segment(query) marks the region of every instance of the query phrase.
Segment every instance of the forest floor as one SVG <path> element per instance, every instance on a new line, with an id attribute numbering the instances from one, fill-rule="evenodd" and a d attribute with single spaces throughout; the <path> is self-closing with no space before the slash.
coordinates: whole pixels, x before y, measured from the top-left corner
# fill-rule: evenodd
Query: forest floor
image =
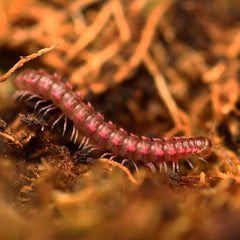
<path id="1" fill-rule="evenodd" d="M 238 239 L 240 235 L 240 89 L 240 2 L 232 0 L 131 0 L 51 0 L 47 1 L 35 0 L 0 1 L 0 88 L 0 239 L 18 240 L 55 239 L 61 240 L 80 239 L 89 240 L 102 239 L 127 240 L 162 239 L 166 240 L 183 239 L 204 239 L 213 240 Z M 211 138 L 213 145 L 211 155 L 204 159 L 194 156 L 190 159 L 194 167 L 190 168 L 184 159 L 180 160 L 180 172 L 173 172 L 170 163 L 167 172 L 155 173 L 140 163 L 136 172 L 131 162 L 121 165 L 122 158 L 117 156 L 116 161 L 99 157 L 107 151 L 101 149 L 93 153 L 78 151 L 77 146 L 70 141 L 72 129 L 71 122 L 65 137 L 61 137 L 63 124 L 59 123 L 54 131 L 50 131 L 48 120 L 34 113 L 34 102 L 14 102 L 11 97 L 15 90 L 11 84 L 13 78 L 25 68 L 43 69 L 51 73 L 56 73 L 73 86 L 74 91 L 81 91 L 85 100 L 91 102 L 95 109 L 117 125 L 134 134 L 151 137 L 192 136 L 205 136 Z M 84 137 L 81 132 L 77 143 Z M 19 69 L 10 71 L 14 65 Z M 57 119 L 53 113 L 49 118 Z"/>

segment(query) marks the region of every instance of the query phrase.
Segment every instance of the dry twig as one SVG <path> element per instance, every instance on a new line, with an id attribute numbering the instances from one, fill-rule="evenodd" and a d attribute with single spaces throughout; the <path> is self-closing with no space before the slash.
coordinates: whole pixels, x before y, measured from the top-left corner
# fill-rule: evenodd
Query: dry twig
<path id="1" fill-rule="evenodd" d="M 0 76 L 0 82 L 2 82 L 6 80 L 11 74 L 19 68 L 23 66 L 26 63 L 36 58 L 41 56 L 54 49 L 58 44 L 55 44 L 50 47 L 41 49 L 37 52 L 27 56 L 24 56 L 20 57 L 20 60 L 6 73 L 2 76 Z"/>
<path id="2" fill-rule="evenodd" d="M 135 184 L 139 184 L 136 179 L 135 179 L 131 173 L 128 168 L 127 168 L 121 164 L 117 162 L 107 159 L 103 158 L 102 158 L 98 160 L 99 162 L 110 165 L 113 167 L 116 167 L 123 171 L 127 176 L 128 180 Z"/>
<path id="3" fill-rule="evenodd" d="M 159 72 L 157 67 L 155 64 L 153 59 L 147 54 L 145 54 L 144 58 L 144 62 L 149 71 L 152 75 L 159 94 L 163 100 L 170 113 L 173 120 L 175 124 L 175 129 L 173 133 L 176 131 L 182 130 L 186 131 L 184 132 L 189 135 L 191 133 L 190 122 L 189 118 L 184 111 L 179 108 L 172 97 L 167 85 L 166 81 L 163 75 Z"/>

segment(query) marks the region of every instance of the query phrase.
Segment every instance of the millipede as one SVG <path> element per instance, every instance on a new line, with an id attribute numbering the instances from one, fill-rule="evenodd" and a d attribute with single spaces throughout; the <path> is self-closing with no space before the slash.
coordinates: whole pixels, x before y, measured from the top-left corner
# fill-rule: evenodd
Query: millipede
<path id="1" fill-rule="evenodd" d="M 28 97 L 29 100 L 34 98 L 38 99 L 34 108 L 37 109 L 41 103 L 48 103 L 47 106 L 42 107 L 39 112 L 44 116 L 55 109 L 60 109 L 61 113 L 53 123 L 52 128 L 62 119 L 65 119 L 63 129 L 63 136 L 66 131 L 66 119 L 73 121 L 73 128 L 71 136 L 71 140 L 76 141 L 79 131 L 83 132 L 86 139 L 89 139 L 99 147 L 110 151 L 112 154 L 120 156 L 132 162 L 141 161 L 147 165 L 158 166 L 161 170 L 168 162 L 172 162 L 173 168 L 179 170 L 178 161 L 181 159 L 186 159 L 192 155 L 198 155 L 201 159 L 209 156 L 212 150 L 212 144 L 209 138 L 202 136 L 192 137 L 194 136 L 181 136 L 157 138 L 149 138 L 144 136 L 140 137 L 134 134 L 128 132 L 121 128 L 117 128 L 111 121 L 105 121 L 103 116 L 99 112 L 95 112 L 91 104 L 84 102 L 83 97 L 79 92 L 74 92 L 70 84 L 62 82 L 60 77 L 56 74 L 51 75 L 44 70 L 25 69 L 14 78 L 13 83 L 18 90 L 15 94 L 17 98 Z M 84 145 L 88 142 L 85 139 Z"/>

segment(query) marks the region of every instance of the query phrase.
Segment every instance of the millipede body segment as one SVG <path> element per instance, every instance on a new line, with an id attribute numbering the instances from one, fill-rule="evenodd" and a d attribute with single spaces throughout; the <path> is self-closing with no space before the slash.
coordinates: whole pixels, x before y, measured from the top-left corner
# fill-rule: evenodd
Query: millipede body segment
<path id="1" fill-rule="evenodd" d="M 143 137 L 139 137 L 133 134 L 129 134 L 122 128 L 118 129 L 111 121 L 106 122 L 100 113 L 96 113 L 90 103 L 85 103 L 81 95 L 72 91 L 70 84 L 64 84 L 58 75 L 51 75 L 43 70 L 36 70 L 26 69 L 17 76 L 13 81 L 16 88 L 23 91 L 27 91 L 31 95 L 37 95 L 44 100 L 51 100 L 55 107 L 59 108 L 68 119 L 72 120 L 75 127 L 82 132 L 100 147 L 110 150 L 114 154 L 122 156 L 129 160 L 136 161 L 140 160 L 146 163 L 156 163 L 177 162 L 179 159 L 187 157 L 193 154 L 197 154 L 204 157 L 210 154 L 212 145 L 210 139 L 206 137 L 188 137 L 184 136 L 180 137 L 151 138 Z"/>

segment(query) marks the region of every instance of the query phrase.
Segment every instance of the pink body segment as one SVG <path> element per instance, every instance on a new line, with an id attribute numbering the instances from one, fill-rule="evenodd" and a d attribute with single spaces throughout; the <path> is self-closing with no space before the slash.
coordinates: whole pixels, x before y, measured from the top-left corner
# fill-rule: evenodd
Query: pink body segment
<path id="1" fill-rule="evenodd" d="M 206 137 L 182 137 L 160 138 L 152 139 L 145 137 L 139 137 L 133 134 L 129 134 L 123 129 L 119 129 L 111 122 L 105 122 L 101 114 L 94 112 L 94 110 L 90 103 L 87 104 L 83 102 L 82 96 L 73 92 L 69 84 L 62 83 L 57 75 L 51 75 L 42 70 L 36 70 L 26 69 L 13 80 L 15 87 L 20 90 L 29 91 L 29 94 L 36 95 L 43 99 L 52 101 L 55 106 L 61 110 L 66 117 L 73 121 L 75 127 L 79 130 L 84 132 L 87 137 L 88 137 L 99 146 L 109 150 L 113 153 L 124 157 L 130 160 L 137 161 L 139 160 L 147 163 L 151 162 L 154 163 L 175 162 L 182 158 L 185 158 L 193 154 L 198 154 L 203 157 L 208 156 L 211 152 L 211 141 Z"/>

